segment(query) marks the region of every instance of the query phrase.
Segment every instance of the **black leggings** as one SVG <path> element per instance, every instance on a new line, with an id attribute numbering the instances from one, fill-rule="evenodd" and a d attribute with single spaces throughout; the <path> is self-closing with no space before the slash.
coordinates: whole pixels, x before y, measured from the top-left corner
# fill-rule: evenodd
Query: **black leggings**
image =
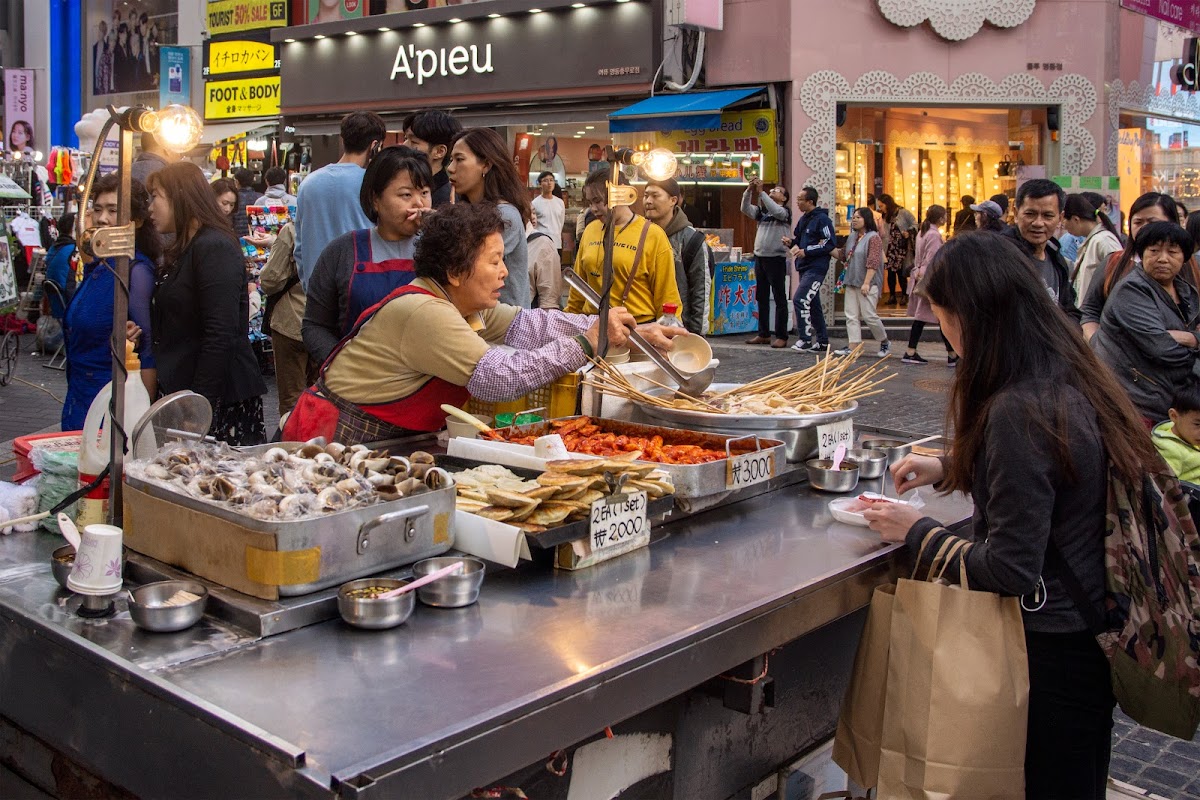
<path id="1" fill-rule="evenodd" d="M 755 256 L 756 295 L 758 308 L 758 336 L 765 338 L 770 334 L 771 313 L 770 304 L 772 293 L 775 301 L 774 326 L 774 338 L 786 340 L 788 336 L 788 317 L 789 309 L 786 284 L 787 276 L 787 262 L 785 256 Z"/>
<path id="2" fill-rule="evenodd" d="M 1027 800 L 1104 800 L 1109 767 L 1114 700 L 1108 662 L 1094 637 L 1086 631 L 1075 633 L 1045 633 L 1026 631 L 1030 684 L 1029 713 L 1025 764 Z"/>
<path id="3" fill-rule="evenodd" d="M 921 336 L 926 325 L 924 321 L 917 320 L 912 324 L 907 348 L 911 351 L 916 351 Z M 954 349 L 943 334 L 939 334 L 948 354 L 954 354 Z"/>

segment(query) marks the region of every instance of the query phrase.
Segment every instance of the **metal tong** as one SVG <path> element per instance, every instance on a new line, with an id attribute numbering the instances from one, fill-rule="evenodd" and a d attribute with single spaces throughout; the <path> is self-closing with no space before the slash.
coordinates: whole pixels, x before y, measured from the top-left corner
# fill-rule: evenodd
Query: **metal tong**
<path id="1" fill-rule="evenodd" d="M 629 331 L 630 342 L 642 352 L 678 385 L 680 394 L 698 398 L 712 383 L 715 376 L 715 367 L 709 366 L 691 375 L 684 375 L 659 351 L 649 343 L 632 327 Z M 595 306 L 600 307 L 601 299 L 598 293 L 580 276 L 572 270 L 568 269 L 563 272 L 564 281 Z M 606 330 L 602 324 L 601 335 L 605 334 Z"/>

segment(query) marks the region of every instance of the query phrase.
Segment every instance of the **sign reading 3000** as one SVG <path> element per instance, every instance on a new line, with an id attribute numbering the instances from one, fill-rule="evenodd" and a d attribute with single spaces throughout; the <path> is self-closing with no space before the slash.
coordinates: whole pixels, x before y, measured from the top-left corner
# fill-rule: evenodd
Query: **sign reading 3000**
<path id="1" fill-rule="evenodd" d="M 260 78 L 210 82 L 205 84 L 205 116 L 206 120 L 233 119 L 278 115 L 280 110 L 280 76 L 268 76 Z"/>
<path id="2" fill-rule="evenodd" d="M 207 26 L 211 36 L 265 28 L 282 27 L 287 25 L 288 0 L 211 0 L 206 7 Z"/>

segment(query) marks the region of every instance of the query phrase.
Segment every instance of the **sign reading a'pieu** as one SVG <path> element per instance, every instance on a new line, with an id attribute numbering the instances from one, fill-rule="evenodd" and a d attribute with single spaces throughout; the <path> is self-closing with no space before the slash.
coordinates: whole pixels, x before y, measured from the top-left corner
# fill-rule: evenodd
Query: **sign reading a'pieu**
<path id="1" fill-rule="evenodd" d="M 1190 37 L 1185 40 L 1182 64 L 1174 68 L 1172 77 L 1174 83 L 1189 92 L 1194 92 L 1200 89 L 1200 47 L 1198 43 L 1200 39 Z"/>
<path id="2" fill-rule="evenodd" d="M 522 13 L 507 17 L 469 19 L 457 24 L 361 31 L 357 36 L 332 36 L 322 39 L 304 39 L 284 44 L 281 73 L 283 113 L 303 113 L 320 108 L 372 107 L 388 101 L 512 93 L 559 92 L 600 87 L 650 83 L 659 59 L 660 44 L 651 3 L 634 2 L 534 14 Z M 273 38 L 277 43 L 291 31 L 276 31 Z"/>

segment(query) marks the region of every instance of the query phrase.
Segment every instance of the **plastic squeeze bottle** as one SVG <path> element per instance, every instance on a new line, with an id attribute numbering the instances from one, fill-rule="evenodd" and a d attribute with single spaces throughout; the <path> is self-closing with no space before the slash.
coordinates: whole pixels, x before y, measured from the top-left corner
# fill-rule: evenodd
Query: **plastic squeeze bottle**
<path id="1" fill-rule="evenodd" d="M 111 381 L 103 387 L 91 404 L 85 420 L 79 457 L 79 479 L 81 488 L 93 482 L 110 462 L 110 435 L 111 429 L 109 407 L 112 391 Z M 141 377 L 141 366 L 132 341 L 126 341 L 125 367 L 128 373 L 125 383 L 123 426 L 127 436 L 131 436 L 137 423 L 150 408 L 150 398 Z M 107 521 L 111 476 L 79 500 L 76 523 L 79 527 Z M 143 444 L 138 450 L 147 450 L 147 445 Z M 138 457 L 145 457 L 147 453 L 137 453 Z M 152 441 L 148 446 L 153 451 Z"/>

